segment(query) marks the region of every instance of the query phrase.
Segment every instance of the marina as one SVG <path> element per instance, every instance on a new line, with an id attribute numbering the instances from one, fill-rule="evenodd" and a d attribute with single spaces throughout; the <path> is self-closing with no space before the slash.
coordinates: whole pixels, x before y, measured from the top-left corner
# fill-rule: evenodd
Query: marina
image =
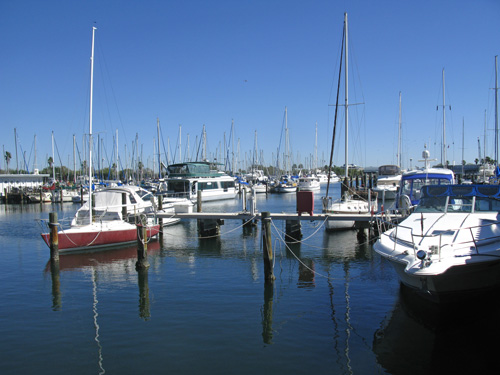
<path id="1" fill-rule="evenodd" d="M 379 374 L 490 373 L 497 367 L 495 339 L 499 336 L 500 258 L 500 182 L 498 116 L 498 53 L 494 35 L 499 5 L 454 1 L 409 4 L 368 2 L 320 2 L 283 4 L 263 2 L 157 2 L 72 4 L 17 1 L 2 8 L 5 34 L 0 115 L 4 131 L 0 177 L 0 242 L 2 299 L 0 321 L 2 374 L 321 374 Z"/>
<path id="2" fill-rule="evenodd" d="M 72 374 L 160 372 L 169 371 L 185 374 L 206 373 L 233 373 L 254 374 L 265 370 L 275 373 L 404 374 L 432 373 L 435 369 L 481 371 L 493 364 L 492 347 L 487 343 L 499 332 L 495 317 L 500 311 L 492 295 L 475 303 L 437 307 L 413 296 L 399 286 L 397 274 L 389 264 L 373 251 L 370 243 L 359 239 L 355 231 L 327 232 L 321 221 L 302 220 L 302 240 L 290 243 L 284 243 L 285 220 L 272 220 L 275 282 L 265 282 L 262 260 L 261 225 L 244 228 L 240 220 L 226 220 L 218 238 L 199 238 L 195 220 L 186 219 L 165 229 L 163 242 L 155 240 L 148 243 L 149 269 L 136 272 L 137 246 L 131 245 L 100 251 L 60 255 L 58 270 L 51 269 L 50 252 L 41 238 L 37 221 L 56 211 L 61 219 L 73 217 L 80 204 L 60 204 L 0 205 L 1 253 L 5 271 L 0 275 L 4 296 L 1 321 L 3 373 Z M 259 211 L 295 213 L 296 194 L 257 194 Z M 243 205 L 241 198 L 203 203 L 204 212 L 238 212 Z M 315 199 L 316 215 L 320 215 L 322 189 Z M 341 191 L 336 183 L 333 194 L 339 197 Z M 468 348 L 466 359 L 461 354 L 464 346 Z M 449 314 L 450 309 L 458 309 L 459 313 Z"/>

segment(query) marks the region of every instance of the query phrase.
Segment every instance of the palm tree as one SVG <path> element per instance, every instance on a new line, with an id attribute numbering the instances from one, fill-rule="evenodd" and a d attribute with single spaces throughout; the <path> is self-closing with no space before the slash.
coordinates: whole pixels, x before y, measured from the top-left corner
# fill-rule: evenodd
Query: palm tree
<path id="1" fill-rule="evenodd" d="M 4 156 L 7 166 L 7 175 L 9 172 L 9 164 L 12 157 L 10 152 L 6 151 Z"/>

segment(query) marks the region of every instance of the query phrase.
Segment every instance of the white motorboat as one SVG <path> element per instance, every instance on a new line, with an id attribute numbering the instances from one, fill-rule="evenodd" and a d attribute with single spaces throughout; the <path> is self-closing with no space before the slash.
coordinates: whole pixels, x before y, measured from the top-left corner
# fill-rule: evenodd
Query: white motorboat
<path id="1" fill-rule="evenodd" d="M 430 167 L 429 151 L 426 148 L 422 153 L 423 160 L 425 163 L 425 168 L 421 170 L 414 170 L 403 173 L 395 204 L 396 208 L 401 211 L 407 211 L 419 203 L 422 187 L 425 185 L 441 185 L 454 184 L 454 175 L 453 171 L 445 168 L 438 168 Z"/>
<path id="2" fill-rule="evenodd" d="M 319 178 L 315 175 L 306 175 L 308 176 L 303 176 L 299 177 L 298 186 L 298 190 L 301 191 L 319 191 L 321 187 Z"/>
<path id="3" fill-rule="evenodd" d="M 447 297 L 499 287 L 500 283 L 500 224 L 498 216 L 500 209 L 500 185 L 467 185 L 429 185 L 422 187 L 420 201 L 414 212 L 398 225 L 383 233 L 374 245 L 374 250 L 392 264 L 404 284 L 415 289 L 434 300 L 440 300 Z"/>
<path id="4" fill-rule="evenodd" d="M 402 175 L 399 166 L 395 165 L 384 165 L 379 167 L 378 171 L 377 182 L 377 186 L 373 188 L 373 191 L 378 193 L 379 197 L 383 197 L 387 200 L 393 200 L 396 198 L 399 187 L 401 180 Z"/>
<path id="5" fill-rule="evenodd" d="M 267 183 L 261 183 L 259 182 L 251 185 L 251 190 L 254 191 L 259 194 L 266 193 L 268 192 L 268 187 Z"/>
<path id="6" fill-rule="evenodd" d="M 168 177 L 165 181 L 167 184 L 167 190 L 166 197 L 171 198 L 186 198 L 194 202 L 197 200 L 198 191 L 200 191 L 202 201 L 211 201 L 227 199 L 233 199 L 237 196 L 238 190 L 237 190 L 234 178 L 220 171 L 210 169 L 212 164 L 207 162 L 188 162 L 184 163 L 172 164 L 167 167 Z"/>
<path id="7" fill-rule="evenodd" d="M 316 174 L 319 179 L 320 183 L 321 184 L 327 184 L 328 182 L 328 174 L 323 172 L 319 172 L 317 173 Z M 335 183 L 340 181 L 340 179 L 335 172 L 331 171 L 330 172 L 330 183 Z"/>

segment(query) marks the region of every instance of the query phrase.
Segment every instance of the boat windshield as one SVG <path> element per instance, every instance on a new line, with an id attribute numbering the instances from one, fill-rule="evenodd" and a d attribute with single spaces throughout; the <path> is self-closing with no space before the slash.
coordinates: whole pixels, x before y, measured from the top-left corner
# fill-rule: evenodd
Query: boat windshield
<path id="1" fill-rule="evenodd" d="M 469 213 L 473 212 L 474 202 L 476 197 L 455 197 L 442 196 L 438 197 L 422 197 L 419 204 L 414 212 L 427 213 L 441 213 L 445 212 L 450 213 Z M 474 211 L 477 211 L 479 206 L 477 203 Z M 476 203 L 480 202 L 478 200 Z"/>
<path id="2" fill-rule="evenodd" d="M 402 182 L 401 192 L 405 195 L 408 195 L 412 201 L 419 200 L 421 195 L 421 190 L 424 185 L 436 185 L 451 184 L 450 178 L 441 178 L 435 177 L 437 178 L 424 178 L 404 179 Z"/>

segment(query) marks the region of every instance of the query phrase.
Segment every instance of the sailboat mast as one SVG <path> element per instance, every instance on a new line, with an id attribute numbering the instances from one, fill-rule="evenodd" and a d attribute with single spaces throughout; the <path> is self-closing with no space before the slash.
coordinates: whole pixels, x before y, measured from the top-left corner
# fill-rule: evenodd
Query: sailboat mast
<path id="1" fill-rule="evenodd" d="M 36 141 L 36 133 L 34 136 L 34 160 L 33 169 L 33 173 L 35 173 L 35 169 L 37 168 L 37 158 Z"/>
<path id="2" fill-rule="evenodd" d="M 401 167 L 401 125 L 402 121 L 401 108 L 401 92 L 399 92 L 399 117 L 398 136 L 398 145 L 397 164 L 400 169 Z"/>
<path id="3" fill-rule="evenodd" d="M 445 76 L 444 67 L 442 71 L 443 92 L 443 147 L 442 158 L 441 163 L 443 167 L 445 167 L 446 159 L 446 135 L 445 114 Z"/>
<path id="4" fill-rule="evenodd" d="M 344 16 L 345 40 L 345 177 L 348 178 L 348 119 L 348 26 L 347 13 L 345 13 Z"/>
<path id="5" fill-rule="evenodd" d="M 498 56 L 495 56 L 495 161 L 498 166 L 498 69 L 497 60 Z"/>
<path id="6" fill-rule="evenodd" d="M 93 220 L 92 215 L 92 121 L 93 99 L 93 81 L 94 59 L 94 40 L 96 27 L 93 27 L 92 34 L 92 39 L 91 62 L 91 71 L 90 94 L 89 117 L 89 196 L 88 200 L 89 206 L 89 221 L 91 224 Z"/>
<path id="7" fill-rule="evenodd" d="M 73 170 L 74 172 L 73 181 L 76 185 L 76 156 L 75 149 L 76 143 L 75 136 L 73 133 L 73 168 L 74 166 Z"/>
<path id="8" fill-rule="evenodd" d="M 161 179 L 161 160 L 160 143 L 160 127 L 159 118 L 157 118 L 157 130 L 158 148 L 158 156 L 159 174 L 159 179 Z"/>
<path id="9" fill-rule="evenodd" d="M 56 180 L 55 171 L 55 166 L 54 149 L 54 134 L 52 130 L 52 164 L 53 178 L 54 182 Z"/>
<path id="10" fill-rule="evenodd" d="M 316 175 L 316 170 L 318 167 L 318 163 L 317 146 L 317 123 L 316 121 L 315 128 L 315 140 L 314 157 L 314 172 Z"/>
<path id="11" fill-rule="evenodd" d="M 462 159 L 461 163 L 462 167 L 462 179 L 464 176 L 464 119 L 463 117 L 462 134 Z"/>

